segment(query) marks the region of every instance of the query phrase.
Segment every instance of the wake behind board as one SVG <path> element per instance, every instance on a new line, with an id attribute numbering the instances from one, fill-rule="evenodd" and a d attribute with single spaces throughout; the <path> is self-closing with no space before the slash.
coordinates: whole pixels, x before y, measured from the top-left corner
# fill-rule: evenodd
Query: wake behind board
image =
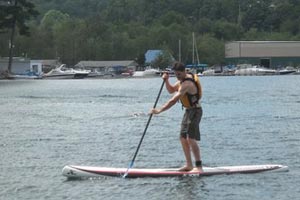
<path id="1" fill-rule="evenodd" d="M 280 165 L 274 165 L 268 164 L 266 165 L 254 165 L 234 166 L 212 167 L 203 167 L 203 171 L 201 172 L 194 170 L 186 172 L 180 171 L 176 168 L 162 169 L 149 169 L 133 168 L 129 170 L 127 177 L 129 178 L 152 177 L 169 177 L 192 176 L 206 176 L 222 174 L 248 173 L 256 173 L 270 171 L 288 171 L 288 166 Z M 103 167 L 81 166 L 76 166 L 68 165 L 63 168 L 62 173 L 65 176 L 69 178 L 89 178 L 103 176 L 108 176 L 121 177 L 126 172 L 127 168 L 115 168 Z"/>

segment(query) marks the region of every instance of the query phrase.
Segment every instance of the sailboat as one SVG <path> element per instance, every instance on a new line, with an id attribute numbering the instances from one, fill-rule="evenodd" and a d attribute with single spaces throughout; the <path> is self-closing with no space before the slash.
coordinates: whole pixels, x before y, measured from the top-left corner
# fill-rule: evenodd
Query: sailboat
<path id="1" fill-rule="evenodd" d="M 198 72 L 200 73 L 197 72 L 197 68 L 200 67 L 200 63 L 198 51 L 196 42 L 195 38 L 195 34 L 193 31 L 192 36 L 193 41 L 192 46 L 193 50 L 192 51 L 192 64 L 187 65 L 187 68 L 189 68 L 189 71 L 193 73 L 197 73 L 199 75 L 197 76 L 202 76 L 202 73 Z"/>
<path id="2" fill-rule="evenodd" d="M 192 51 L 192 64 L 190 64 L 186 65 L 188 71 L 194 73 L 194 74 L 198 74 L 198 76 L 202 76 L 203 74 L 197 71 L 197 68 L 201 67 L 205 67 L 208 65 L 204 64 L 200 64 L 199 56 L 196 42 L 195 38 L 195 34 L 193 31 L 192 36 L 193 41 L 192 46 L 193 50 Z M 179 48 L 178 49 L 179 53 L 178 54 L 178 61 L 181 62 L 181 41 L 179 38 L 178 44 Z"/>

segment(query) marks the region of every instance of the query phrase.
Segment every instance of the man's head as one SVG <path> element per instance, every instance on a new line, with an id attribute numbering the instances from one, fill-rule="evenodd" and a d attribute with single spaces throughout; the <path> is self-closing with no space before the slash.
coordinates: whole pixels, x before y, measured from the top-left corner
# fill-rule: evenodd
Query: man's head
<path id="1" fill-rule="evenodd" d="M 183 63 L 179 62 L 175 62 L 173 65 L 173 68 L 171 68 L 175 71 L 181 71 L 181 72 L 185 71 L 185 65 Z"/>
<path id="2" fill-rule="evenodd" d="M 178 80 L 184 80 L 184 79 L 186 75 L 185 65 L 183 63 L 179 62 L 175 62 L 173 65 L 173 68 L 172 68 Z"/>

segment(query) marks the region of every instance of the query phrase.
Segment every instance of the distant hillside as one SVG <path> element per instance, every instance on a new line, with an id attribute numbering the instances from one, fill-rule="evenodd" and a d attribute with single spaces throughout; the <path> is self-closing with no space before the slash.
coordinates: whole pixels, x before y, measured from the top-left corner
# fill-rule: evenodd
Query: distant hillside
<path id="1" fill-rule="evenodd" d="M 201 63 L 216 64 L 224 62 L 224 45 L 226 41 L 239 40 L 300 40 L 300 2 L 292 0 L 182 0 L 46 0 L 31 0 L 36 6 L 40 13 L 36 19 L 29 22 L 31 37 L 25 37 L 16 35 L 16 39 L 14 52 L 15 56 L 27 55 L 32 58 L 59 58 L 63 63 L 74 64 L 81 60 L 119 60 L 140 58 L 148 49 L 161 49 L 170 51 L 174 57 L 178 60 L 178 42 L 181 41 L 182 60 L 187 63 L 191 63 L 192 57 L 192 32 L 195 33 L 197 47 Z M 2 34 L 0 38 L 0 56 L 7 56 L 8 34 Z"/>

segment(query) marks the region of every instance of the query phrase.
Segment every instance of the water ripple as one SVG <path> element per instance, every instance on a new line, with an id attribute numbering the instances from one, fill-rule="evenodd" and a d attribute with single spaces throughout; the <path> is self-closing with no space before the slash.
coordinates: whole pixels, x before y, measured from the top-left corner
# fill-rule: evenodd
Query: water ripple
<path id="1" fill-rule="evenodd" d="M 202 105 L 204 113 L 201 125 L 201 148 L 202 158 L 205 166 L 235 165 L 276 163 L 288 165 L 291 171 L 287 173 L 272 173 L 225 175 L 206 177 L 124 179 L 107 177 L 76 181 L 68 181 L 60 175 L 62 167 L 68 164 L 91 165 L 114 167 L 127 167 L 138 145 L 149 117 L 148 112 L 152 107 L 161 84 L 161 79 L 74 80 L 10 81 L 0 81 L 0 112 L 1 138 L 0 142 L 1 164 L 0 199 L 113 199 L 171 199 L 205 199 L 210 200 L 223 199 L 234 199 L 245 200 L 262 198 L 268 200 L 297 199 L 300 192 L 298 185 L 300 180 L 299 159 L 300 126 L 299 87 L 300 81 L 299 76 L 275 76 L 273 77 L 201 77 L 204 92 Z M 185 163 L 179 140 L 180 123 L 183 112 L 179 103 L 167 112 L 153 117 L 133 167 L 179 167 Z M 161 107 L 171 96 L 164 90 L 157 105 Z M 171 82 L 175 81 L 172 77 Z"/>

